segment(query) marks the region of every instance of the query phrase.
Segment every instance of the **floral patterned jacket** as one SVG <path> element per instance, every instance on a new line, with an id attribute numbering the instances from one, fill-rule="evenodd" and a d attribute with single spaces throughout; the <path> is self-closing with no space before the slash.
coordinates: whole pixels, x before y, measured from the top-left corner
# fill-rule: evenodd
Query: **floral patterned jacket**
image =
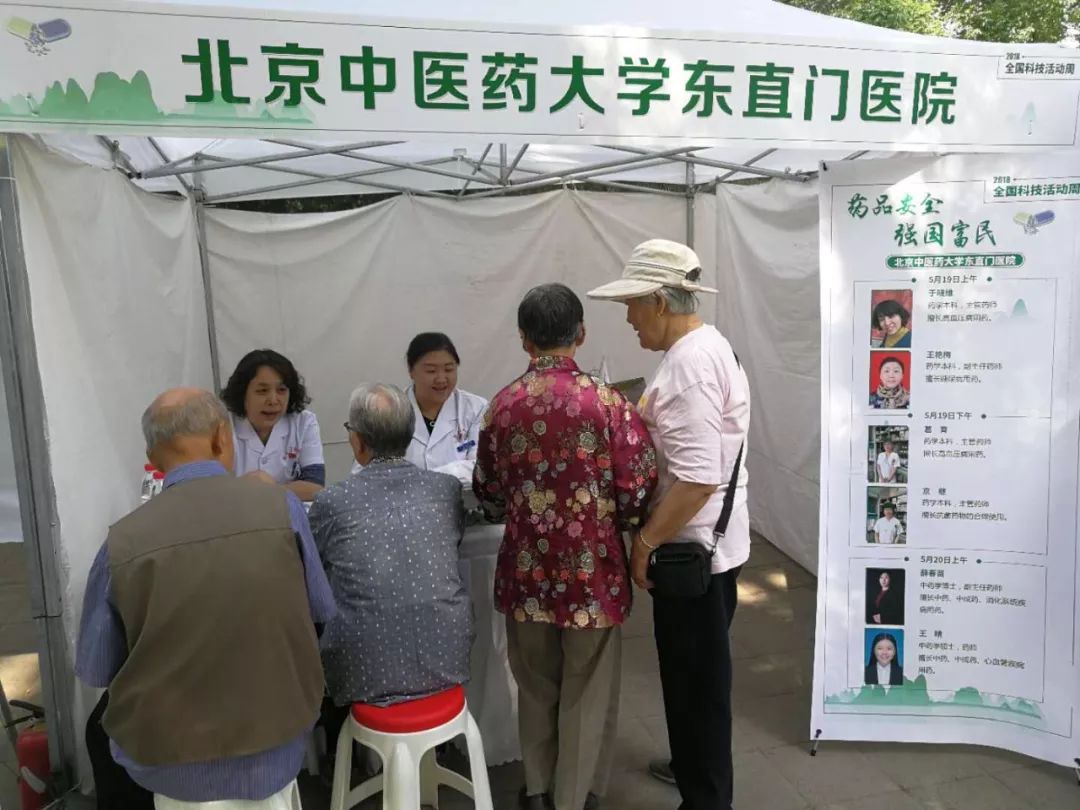
<path id="1" fill-rule="evenodd" d="M 532 360 L 527 373 L 497 393 L 484 417 L 474 475 L 474 490 L 490 518 L 507 520 L 498 560 L 494 592 L 496 608 L 520 621 L 551 623 L 567 628 L 604 628 L 621 624 L 630 612 L 632 590 L 622 533 L 643 520 L 657 477 L 655 448 L 641 419 L 619 392 L 579 370 L 572 359 L 546 356 Z"/>

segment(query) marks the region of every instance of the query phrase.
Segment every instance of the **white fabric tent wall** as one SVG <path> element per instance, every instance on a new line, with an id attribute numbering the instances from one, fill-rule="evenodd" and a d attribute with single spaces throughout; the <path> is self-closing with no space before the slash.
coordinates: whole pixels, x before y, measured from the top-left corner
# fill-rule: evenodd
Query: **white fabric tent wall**
<path id="1" fill-rule="evenodd" d="M 211 378 L 205 309 L 193 211 L 188 203 L 162 199 L 141 191 L 116 172 L 87 167 L 45 151 L 25 137 L 9 139 L 15 162 L 23 244 L 29 280 L 37 354 L 45 402 L 44 420 L 55 489 L 60 541 L 58 553 L 65 623 L 70 651 L 74 642 L 89 568 L 105 537 L 108 526 L 136 506 L 145 452 L 139 423 L 142 411 L 163 388 L 181 383 L 209 387 Z M 75 729 L 82 730 L 94 694 L 75 684 L 74 720 Z M 89 778 L 80 730 L 80 775 Z"/>
<path id="2" fill-rule="evenodd" d="M 686 202 L 673 198 L 634 194 L 561 191 L 532 196 L 456 203 L 404 197 L 341 214 L 269 215 L 227 210 L 208 211 L 208 244 L 223 376 L 247 350 L 265 345 L 289 355 L 305 377 L 323 431 L 330 480 L 343 478 L 351 460 L 342 429 L 349 391 L 361 379 L 407 383 L 403 355 L 411 335 L 424 330 L 447 331 L 462 354 L 461 387 L 487 397 L 523 370 L 525 360 L 518 347 L 515 319 L 520 294 L 535 284 L 558 279 L 581 293 L 617 275 L 632 245 L 654 236 L 685 240 Z M 699 195 L 695 202 L 696 246 L 707 272 L 719 288 L 715 311 L 717 326 L 729 334 L 750 374 L 754 401 L 749 463 L 752 520 L 756 529 L 812 572 L 817 562 L 819 326 L 816 185 L 774 181 L 756 186 L 721 186 L 717 196 Z M 615 378 L 651 374 L 660 358 L 639 348 L 621 306 L 586 301 L 588 338 L 579 358 L 584 369 L 596 368 L 605 354 Z M 703 314 L 713 317 L 708 299 Z"/>
<path id="3" fill-rule="evenodd" d="M 728 335 L 747 370 L 753 398 L 748 467 L 751 520 L 755 529 L 808 570 L 817 571 L 820 411 L 820 329 L 817 183 L 770 182 L 753 186 L 719 186 L 717 204 L 717 270 L 720 292 L 716 323 Z"/>
<path id="4" fill-rule="evenodd" d="M 550 280 L 566 283 L 580 294 L 620 274 L 623 260 L 636 243 L 652 237 L 686 240 L 686 200 L 674 197 L 633 194 L 559 191 L 529 196 L 454 202 L 403 197 L 341 214 L 271 215 L 229 210 L 207 211 L 207 237 L 222 373 L 226 378 L 244 352 L 265 345 L 289 355 L 305 378 L 326 443 L 329 480 L 345 476 L 351 459 L 343 428 L 349 393 L 361 380 L 409 383 L 403 355 L 412 336 L 421 331 L 445 331 L 455 342 L 462 357 L 460 387 L 488 398 L 524 370 L 527 362 L 517 336 L 516 308 L 525 290 Z M 661 357 L 642 351 L 625 319 L 625 308 L 610 303 L 586 302 L 587 339 L 578 359 L 584 369 L 597 369 L 605 356 L 614 379 L 650 374 Z M 697 247 L 713 283 L 714 197 L 698 198 L 695 212 Z"/>

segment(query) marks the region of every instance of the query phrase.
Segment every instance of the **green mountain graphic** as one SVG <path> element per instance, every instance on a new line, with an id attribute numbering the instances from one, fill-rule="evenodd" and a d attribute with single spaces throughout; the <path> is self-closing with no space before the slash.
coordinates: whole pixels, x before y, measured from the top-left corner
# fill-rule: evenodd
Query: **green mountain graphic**
<path id="1" fill-rule="evenodd" d="M 300 126 L 310 125 L 313 119 L 305 106 L 285 107 L 281 102 L 269 107 L 261 99 L 253 104 L 239 105 L 227 102 L 217 93 L 212 101 L 204 103 L 188 103 L 181 111 L 167 112 L 157 107 L 149 78 L 145 72 L 137 71 L 128 82 L 112 71 L 96 75 L 92 91 L 88 94 L 75 79 L 52 82 L 39 100 L 30 95 L 13 97 L 0 102 L 0 118 L 35 118 L 39 120 L 58 121 L 133 122 L 142 123 L 158 121 L 210 121 L 219 122 L 234 121 L 239 127 L 250 121 L 284 121 Z"/>
<path id="2" fill-rule="evenodd" d="M 905 678 L 904 685 L 887 689 L 878 685 L 861 687 L 857 690 L 847 690 L 841 694 L 826 696 L 825 704 L 876 707 L 974 706 L 997 711 L 1019 714 L 1038 719 L 1043 718 L 1039 707 L 1023 699 L 984 695 L 973 687 L 965 687 L 946 697 L 935 699 L 930 696 L 925 676 L 921 675 L 913 681 Z"/>
<path id="3" fill-rule="evenodd" d="M 76 80 L 70 78 L 65 86 L 58 81 L 48 87 L 36 113 L 40 118 L 78 120 L 116 120 L 145 121 L 159 119 L 162 115 L 155 104 L 149 80 L 145 73 L 139 71 L 127 82 L 114 73 L 99 73 L 89 98 Z"/>

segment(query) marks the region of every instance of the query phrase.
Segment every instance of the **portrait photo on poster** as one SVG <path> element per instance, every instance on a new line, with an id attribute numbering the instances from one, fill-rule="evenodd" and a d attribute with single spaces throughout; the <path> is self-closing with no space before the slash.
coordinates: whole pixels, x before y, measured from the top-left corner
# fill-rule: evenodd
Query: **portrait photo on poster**
<path id="1" fill-rule="evenodd" d="M 874 425 L 868 428 L 867 460 L 868 481 L 872 483 L 885 484 L 906 484 L 908 477 L 909 441 L 909 428 L 905 426 Z"/>
<path id="2" fill-rule="evenodd" d="M 866 539 L 869 544 L 886 545 L 906 544 L 907 508 L 907 488 L 894 486 L 867 486 L 866 519 L 867 532 Z"/>
<path id="3" fill-rule="evenodd" d="M 905 614 L 905 585 L 906 571 L 901 568 L 868 568 L 866 572 L 866 614 L 865 623 L 869 625 L 903 625 Z"/>
<path id="4" fill-rule="evenodd" d="M 871 295 L 870 340 L 871 347 L 887 349 L 900 348 L 911 349 L 912 334 L 913 294 L 912 290 L 874 290 Z"/>
<path id="5" fill-rule="evenodd" d="M 866 628 L 865 633 L 865 650 L 864 659 L 866 663 L 864 674 L 864 683 L 868 685 L 893 686 L 902 686 L 904 682 L 903 666 L 904 644 L 904 631 L 900 629 L 881 630 L 876 628 Z"/>
<path id="6" fill-rule="evenodd" d="M 870 352 L 869 397 L 869 404 L 871 408 L 882 410 L 907 410 L 910 405 L 911 377 L 911 355 L 909 351 L 875 350 Z"/>

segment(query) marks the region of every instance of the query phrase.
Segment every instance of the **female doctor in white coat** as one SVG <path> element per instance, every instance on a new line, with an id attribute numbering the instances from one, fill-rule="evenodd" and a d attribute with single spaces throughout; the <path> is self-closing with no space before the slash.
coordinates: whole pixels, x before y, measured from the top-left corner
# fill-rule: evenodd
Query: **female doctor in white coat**
<path id="1" fill-rule="evenodd" d="M 406 356 L 408 370 L 412 383 L 407 390 L 416 418 L 413 437 L 405 458 L 422 469 L 446 473 L 457 477 L 467 490 L 471 489 L 472 473 L 475 462 L 482 416 L 488 404 L 484 398 L 459 389 L 456 384 L 460 358 L 450 338 L 443 333 L 420 333 L 410 342 Z M 359 465 L 354 465 L 353 472 L 359 469 Z"/>
<path id="2" fill-rule="evenodd" d="M 303 382 L 292 363 L 282 355 L 267 348 L 250 352 L 241 359 L 222 393 L 221 398 L 232 415 L 235 455 L 235 471 L 238 476 L 249 476 L 285 486 L 302 500 L 309 501 L 325 486 L 325 465 L 319 427 L 314 413 L 305 409 L 309 401 Z"/>

